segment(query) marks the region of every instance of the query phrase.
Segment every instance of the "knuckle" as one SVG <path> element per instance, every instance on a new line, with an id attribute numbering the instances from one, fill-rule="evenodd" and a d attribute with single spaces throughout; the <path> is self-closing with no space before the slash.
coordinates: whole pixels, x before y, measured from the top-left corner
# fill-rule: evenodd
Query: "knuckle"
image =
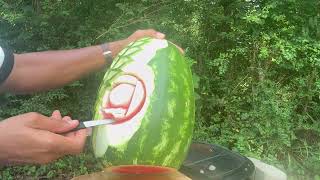
<path id="1" fill-rule="evenodd" d="M 36 124 L 39 122 L 39 121 L 41 117 L 42 116 L 38 113 L 34 112 L 31 112 L 26 114 L 27 115 L 27 119 L 31 122 L 29 123 Z"/>
<path id="2" fill-rule="evenodd" d="M 54 138 L 50 137 L 49 137 L 47 138 L 46 139 L 46 143 L 45 141 L 46 147 L 49 151 L 51 151 L 51 150 L 56 148 L 56 144 Z"/>
<path id="3" fill-rule="evenodd" d="M 32 120 L 36 120 L 40 118 L 41 116 L 39 113 L 35 112 L 32 112 L 28 113 L 28 114 Z"/>

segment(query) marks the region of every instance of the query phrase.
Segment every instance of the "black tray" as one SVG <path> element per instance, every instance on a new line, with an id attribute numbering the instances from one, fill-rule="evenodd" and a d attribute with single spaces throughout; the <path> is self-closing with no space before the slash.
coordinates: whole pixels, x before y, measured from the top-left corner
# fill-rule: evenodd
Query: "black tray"
<path id="1" fill-rule="evenodd" d="M 191 144 L 188 155 L 181 168 L 180 167 L 180 172 L 195 180 L 235 180 L 251 180 L 255 170 L 254 164 L 247 158 L 235 152 L 229 150 L 219 145 L 202 143 L 195 142 Z"/>

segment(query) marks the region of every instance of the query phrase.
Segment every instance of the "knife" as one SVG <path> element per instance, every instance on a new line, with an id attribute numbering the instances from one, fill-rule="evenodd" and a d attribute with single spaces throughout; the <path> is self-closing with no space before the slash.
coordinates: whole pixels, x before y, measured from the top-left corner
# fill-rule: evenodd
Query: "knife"
<path id="1" fill-rule="evenodd" d="M 87 128 L 92 127 L 103 125 L 105 125 L 112 124 L 116 122 L 116 120 L 110 119 L 105 119 L 101 120 L 94 120 L 79 122 L 79 125 L 75 128 L 70 131 L 76 131 L 78 130 Z"/>

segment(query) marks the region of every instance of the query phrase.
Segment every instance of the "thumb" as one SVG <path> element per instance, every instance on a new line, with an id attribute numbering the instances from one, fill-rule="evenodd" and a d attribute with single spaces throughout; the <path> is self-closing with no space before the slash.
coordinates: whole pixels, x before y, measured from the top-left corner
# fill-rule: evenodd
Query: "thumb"
<path id="1" fill-rule="evenodd" d="M 184 55 L 185 53 L 183 49 L 179 46 L 172 42 L 170 42 L 174 45 L 175 45 L 178 50 Z"/>
<path id="2" fill-rule="evenodd" d="M 28 113 L 26 119 L 28 119 L 28 126 L 32 128 L 38 129 L 45 130 L 55 133 L 64 133 L 69 131 L 75 128 L 80 123 L 76 120 L 68 121 L 63 121 L 60 119 L 52 118 L 42 115 L 38 113 Z"/>

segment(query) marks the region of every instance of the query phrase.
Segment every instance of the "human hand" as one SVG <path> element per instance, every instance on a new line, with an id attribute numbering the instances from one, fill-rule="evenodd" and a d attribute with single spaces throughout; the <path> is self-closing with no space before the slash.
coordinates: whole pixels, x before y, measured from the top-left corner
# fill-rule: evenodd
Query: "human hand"
<path id="1" fill-rule="evenodd" d="M 0 141 L 1 145 L 0 152 L 0 164 L 6 165 L 15 164 L 35 163 L 36 164 L 45 164 L 57 159 L 65 155 L 72 154 L 79 154 L 83 149 L 86 138 L 86 130 L 81 130 L 63 135 L 55 133 L 65 133 L 75 128 L 80 123 L 76 120 L 73 120 L 69 117 L 62 118 L 59 111 L 55 111 L 50 118 L 37 113 L 28 113 L 12 117 L 0 122 Z"/>
<path id="2" fill-rule="evenodd" d="M 163 39 L 165 38 L 165 34 L 158 32 L 153 29 L 148 29 L 146 30 L 138 30 L 136 31 L 131 35 L 127 38 L 123 40 L 112 42 L 108 44 L 110 49 L 112 53 L 112 57 L 114 58 L 119 52 L 129 44 L 141 38 L 145 37 L 149 37 L 159 39 Z"/>

